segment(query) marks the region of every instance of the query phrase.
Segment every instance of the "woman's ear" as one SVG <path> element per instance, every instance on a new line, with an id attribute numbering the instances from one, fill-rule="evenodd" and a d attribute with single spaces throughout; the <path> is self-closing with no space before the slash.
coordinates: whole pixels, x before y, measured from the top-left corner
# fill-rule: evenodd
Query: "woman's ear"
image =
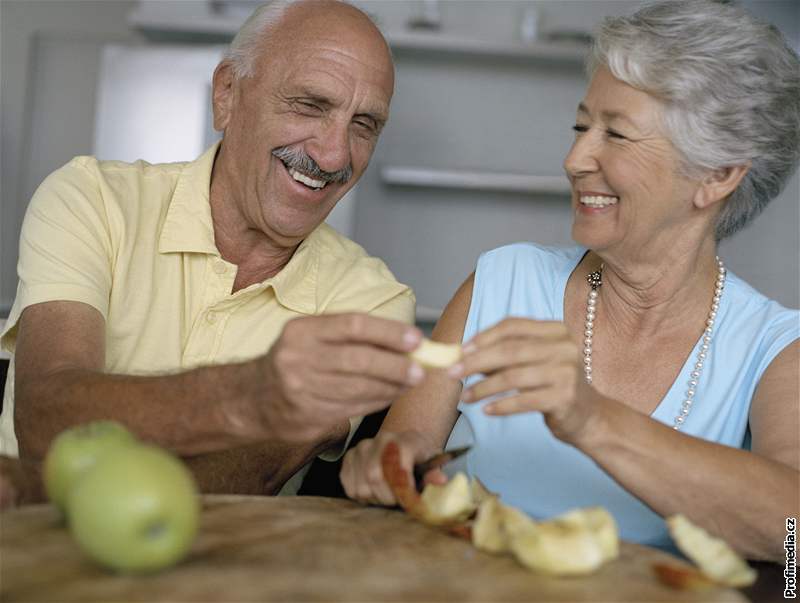
<path id="1" fill-rule="evenodd" d="M 697 208 L 702 209 L 709 207 L 727 198 L 739 185 L 741 181 L 750 169 L 750 164 L 720 168 L 713 170 L 704 177 L 695 195 L 694 204 Z"/>
<path id="2" fill-rule="evenodd" d="M 216 68 L 213 75 L 212 90 L 213 128 L 218 131 L 223 131 L 229 122 L 232 110 L 234 91 L 234 82 L 235 80 L 231 64 L 228 62 L 222 62 Z"/>

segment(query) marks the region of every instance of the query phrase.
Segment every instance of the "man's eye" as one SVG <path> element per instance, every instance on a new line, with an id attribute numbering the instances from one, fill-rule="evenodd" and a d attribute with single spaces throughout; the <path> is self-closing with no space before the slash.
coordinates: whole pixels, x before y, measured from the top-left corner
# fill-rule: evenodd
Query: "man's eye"
<path id="1" fill-rule="evenodd" d="M 587 132 L 589 128 L 587 126 L 579 124 L 575 124 L 572 128 L 576 133 L 582 133 Z"/>
<path id="2" fill-rule="evenodd" d="M 357 119 L 352 122 L 357 128 L 361 133 L 368 135 L 373 135 L 377 134 L 378 129 L 376 124 L 373 121 L 364 119 Z"/>
<path id="3" fill-rule="evenodd" d="M 622 140 L 627 140 L 627 137 L 613 130 L 608 129 L 607 132 L 608 136 L 611 138 Z"/>
<path id="4" fill-rule="evenodd" d="M 305 112 L 312 113 L 318 113 L 322 111 L 319 106 L 311 102 L 305 101 L 296 101 L 299 108 Z"/>

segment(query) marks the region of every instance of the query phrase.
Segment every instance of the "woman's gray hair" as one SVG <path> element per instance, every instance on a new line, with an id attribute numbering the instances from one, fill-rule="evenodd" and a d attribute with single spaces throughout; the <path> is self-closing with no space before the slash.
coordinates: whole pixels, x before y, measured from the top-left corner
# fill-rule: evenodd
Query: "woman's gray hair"
<path id="1" fill-rule="evenodd" d="M 710 170 L 749 164 L 750 169 L 719 215 L 715 230 L 717 241 L 729 236 L 746 226 L 779 193 L 797 165 L 800 154 L 800 60 L 775 27 L 759 22 L 741 7 L 712 0 L 674 0 L 654 3 L 629 16 L 607 18 L 598 29 L 588 65 L 590 76 L 599 66 L 606 66 L 615 77 L 654 96 L 664 104 L 663 126 L 672 143 L 682 156 L 685 174 L 697 177 Z"/>

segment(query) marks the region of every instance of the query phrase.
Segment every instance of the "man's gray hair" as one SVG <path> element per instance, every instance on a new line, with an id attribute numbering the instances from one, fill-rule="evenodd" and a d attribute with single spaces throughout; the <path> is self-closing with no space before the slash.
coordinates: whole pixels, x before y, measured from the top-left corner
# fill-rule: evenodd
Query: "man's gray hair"
<path id="1" fill-rule="evenodd" d="M 728 200 L 717 221 L 715 233 L 717 241 L 734 234 L 759 214 L 770 200 L 777 196 L 796 167 L 800 156 L 800 60 L 775 27 L 758 21 L 740 7 L 712 0 L 669 0 L 652 4 L 627 17 L 607 18 L 598 29 L 588 65 L 590 75 L 600 66 L 606 66 L 615 77 L 656 97 L 665 105 L 662 117 L 665 131 L 683 159 L 684 173 L 695 177 L 709 170 L 749 164 L 750 170 Z"/>
<path id="2" fill-rule="evenodd" d="M 224 55 L 223 61 L 230 63 L 235 77 L 240 78 L 253 76 L 255 64 L 270 27 L 276 25 L 282 18 L 289 7 L 304 0 L 273 0 L 258 7 L 244 23 L 237 33 Z"/>
<path id="3" fill-rule="evenodd" d="M 304 2 L 312 2 L 316 0 L 272 0 L 259 6 L 241 27 L 223 56 L 223 61 L 231 63 L 235 78 L 251 77 L 254 73 L 255 65 L 263 45 L 270 33 L 269 29 L 280 22 L 289 7 Z M 361 12 L 378 27 L 374 18 L 365 12 Z M 348 0 L 338 0 L 343 4 L 352 5 Z"/>

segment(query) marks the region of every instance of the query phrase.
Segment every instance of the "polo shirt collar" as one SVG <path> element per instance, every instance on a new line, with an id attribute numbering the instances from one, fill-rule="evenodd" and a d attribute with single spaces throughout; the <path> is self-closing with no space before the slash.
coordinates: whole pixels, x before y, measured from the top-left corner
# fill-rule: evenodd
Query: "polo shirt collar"
<path id="1" fill-rule="evenodd" d="M 310 315 L 317 314 L 318 300 L 318 280 L 320 256 L 320 240 L 319 230 L 325 226 L 319 226 L 307 237 L 302 241 L 285 267 L 278 274 L 264 282 L 271 286 L 279 303 L 285 307 L 297 312 Z"/>
<path id="2" fill-rule="evenodd" d="M 184 166 L 173 193 L 159 240 L 159 253 L 185 252 L 210 254 L 219 257 L 219 252 L 216 246 L 210 206 L 210 180 L 214 162 L 220 143 L 218 142 L 197 159 Z M 316 315 L 318 305 L 317 290 L 321 240 L 320 231 L 325 226 L 318 226 L 298 247 L 287 265 L 276 275 L 260 284 L 259 289 L 271 286 L 279 303 L 290 310 L 305 314 Z"/>
<path id="3" fill-rule="evenodd" d="M 215 242 L 209 195 L 211 175 L 215 157 L 220 144 L 219 141 L 195 160 L 185 164 L 178 178 L 160 235 L 158 248 L 160 253 L 183 252 L 205 253 L 220 256 Z"/>

